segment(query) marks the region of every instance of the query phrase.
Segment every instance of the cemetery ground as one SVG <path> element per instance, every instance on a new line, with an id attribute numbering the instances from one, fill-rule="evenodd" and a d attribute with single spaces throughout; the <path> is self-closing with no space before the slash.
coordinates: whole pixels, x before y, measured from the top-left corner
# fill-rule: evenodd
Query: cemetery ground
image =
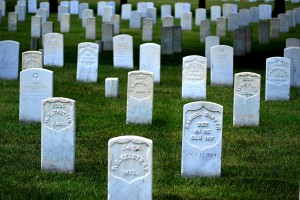
<path id="1" fill-rule="evenodd" d="M 77 50 L 78 43 L 85 42 L 85 30 L 77 16 L 71 15 L 71 33 L 64 33 L 64 53 L 65 63 L 63 68 L 44 67 L 54 72 L 54 97 L 64 97 L 76 100 L 76 154 L 75 173 L 46 173 L 41 171 L 41 127 L 39 123 L 25 124 L 19 123 L 19 80 L 0 80 L 0 199 L 107 199 L 107 144 L 109 139 L 123 135 L 137 135 L 153 140 L 153 199 L 297 199 L 299 195 L 300 167 L 300 87 L 291 87 L 290 101 L 265 101 L 265 67 L 266 57 L 283 56 L 286 38 L 299 37 L 300 26 L 290 29 L 289 33 L 282 33 L 278 39 L 271 39 L 269 44 L 258 45 L 258 24 L 251 24 L 253 32 L 252 52 L 234 59 L 234 73 L 250 71 L 260 74 L 262 78 L 261 83 L 260 120 L 259 127 L 233 127 L 233 87 L 217 86 L 210 86 L 210 69 L 207 73 L 207 93 L 206 100 L 220 104 L 224 107 L 221 178 L 182 178 L 180 174 L 181 162 L 182 123 L 183 105 L 197 100 L 181 99 L 182 57 L 190 55 L 204 55 L 205 45 L 199 41 L 199 27 L 193 25 L 192 31 L 182 31 L 183 51 L 172 55 L 162 55 L 161 60 L 161 82 L 154 87 L 153 121 L 151 125 L 126 125 L 127 76 L 130 69 L 114 69 L 112 51 L 101 52 L 99 58 L 98 83 L 88 83 L 76 82 Z M 1 21 L 1 40 L 12 40 L 20 42 L 20 53 L 30 49 L 30 15 L 27 15 L 26 22 L 18 22 L 18 32 L 7 32 L 7 15 Z M 142 43 L 142 29 L 129 29 L 129 21 L 121 21 L 121 31 L 134 37 L 134 70 L 138 70 L 139 46 Z M 119 77 L 119 97 L 115 99 L 105 98 L 104 83 L 106 77 Z M 161 21 L 158 16 L 157 24 L 154 26 L 153 43 L 160 44 L 161 28 Z M 220 44 L 232 46 L 233 33 L 227 32 L 227 36 L 220 39 Z M 54 21 L 54 32 L 60 32 L 56 14 L 51 14 L 49 21 Z M 247 8 L 263 3 L 231 2 L 238 3 L 239 8 Z M 101 40 L 101 18 L 97 16 L 97 40 Z M 11 12 L 16 1 L 7 1 L 7 10 Z M 224 3 L 220 1 L 207 1 L 207 7 Z M 216 24 L 212 23 L 211 35 L 215 35 Z M 96 10 L 96 1 L 88 1 L 93 9 Z M 196 7 L 198 1 L 192 1 L 192 12 Z M 163 4 L 173 5 L 175 1 L 164 1 Z M 296 6 L 287 2 L 287 10 Z M 159 9 L 162 2 L 154 1 Z M 128 2 L 135 6 L 137 0 Z M 179 20 L 175 19 L 175 24 L 179 25 Z"/>

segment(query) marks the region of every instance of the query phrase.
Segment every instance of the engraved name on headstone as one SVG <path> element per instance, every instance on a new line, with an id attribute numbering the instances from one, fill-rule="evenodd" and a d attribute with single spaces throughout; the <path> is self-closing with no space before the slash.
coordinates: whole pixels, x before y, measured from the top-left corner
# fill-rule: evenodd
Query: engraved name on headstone
<path id="1" fill-rule="evenodd" d="M 42 100 L 41 123 L 41 167 L 42 171 L 69 172 L 75 172 L 75 150 L 76 132 L 76 128 L 75 101 L 67 98 L 56 97 Z"/>
<path id="2" fill-rule="evenodd" d="M 152 140 L 143 137 L 135 136 L 121 136 L 110 139 L 108 143 L 108 199 L 112 200 L 131 199 L 142 200 L 152 200 L 152 171 L 153 144 Z M 120 192 L 121 189 L 124 192 Z"/>
<path id="3" fill-rule="evenodd" d="M 217 177 L 221 176 L 222 141 L 223 112 L 223 106 L 215 103 L 203 101 L 189 103 L 184 105 L 183 110 L 182 151 L 181 176 L 186 177 Z"/>

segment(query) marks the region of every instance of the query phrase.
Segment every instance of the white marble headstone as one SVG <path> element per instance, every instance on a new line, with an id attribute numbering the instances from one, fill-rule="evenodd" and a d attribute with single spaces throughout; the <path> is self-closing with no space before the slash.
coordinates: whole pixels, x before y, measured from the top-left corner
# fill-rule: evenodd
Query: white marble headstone
<path id="1" fill-rule="evenodd" d="M 69 172 L 75 172 L 75 154 L 76 132 L 76 122 L 75 105 L 75 101 L 67 98 L 56 97 L 54 98 L 49 98 L 42 101 L 41 122 L 41 167 L 42 171 Z"/>
<path id="2" fill-rule="evenodd" d="M 217 18 L 221 17 L 221 7 L 219 6 L 211 6 L 211 21 L 215 21 L 213 22 L 217 21 Z"/>
<path id="3" fill-rule="evenodd" d="M 35 13 L 37 9 L 37 0 L 28 0 L 28 13 Z"/>
<path id="4" fill-rule="evenodd" d="M 119 68 L 127 68 L 132 69 L 133 67 L 133 40 L 132 36 L 126 34 L 122 34 L 113 37 L 113 59 L 114 67 Z"/>
<path id="5" fill-rule="evenodd" d="M 14 80 L 18 79 L 19 56 L 19 52 L 20 46 L 19 42 L 14 41 L 10 40 L 2 40 L 4 41 L 0 41 L 0 56 L 0 79 L 5 79 Z"/>
<path id="6" fill-rule="evenodd" d="M 203 101 L 189 103 L 184 105 L 183 110 L 182 151 L 181 175 L 184 177 L 217 177 L 221 176 L 222 143 L 223 110 L 223 106 L 215 103 Z"/>
<path id="7" fill-rule="evenodd" d="M 200 26 L 200 22 L 203 20 L 207 19 L 206 14 L 206 9 L 204 8 L 197 8 L 195 11 L 195 25 Z"/>
<path id="8" fill-rule="evenodd" d="M 108 199 L 111 200 L 123 199 L 146 200 L 152 200 L 152 177 L 153 171 L 152 167 L 153 153 L 153 144 L 152 140 L 143 137 L 135 136 L 121 136 L 110 139 L 108 143 Z"/>
<path id="9" fill-rule="evenodd" d="M 182 12 L 181 14 L 180 23 L 182 30 L 192 30 L 192 12 Z"/>
<path id="10" fill-rule="evenodd" d="M 65 13 L 61 15 L 60 26 L 60 32 L 62 33 L 64 32 L 69 33 L 70 31 L 70 15 L 69 13 Z"/>
<path id="11" fill-rule="evenodd" d="M 44 59 L 44 65 L 51 66 L 63 67 L 64 65 L 64 42 L 63 35 L 59 33 L 49 33 L 45 35 L 44 36 L 44 55 L 43 53 Z"/>
<path id="12" fill-rule="evenodd" d="M 86 82 L 97 82 L 98 74 L 98 64 L 99 46 L 98 44 L 89 42 L 78 43 L 78 49 L 77 70 L 77 81 Z"/>
<path id="13" fill-rule="evenodd" d="M 20 72 L 20 83 L 19 116 L 19 122 L 41 122 L 41 106 L 42 100 L 53 97 L 53 72 L 49 70 L 38 68 L 34 68 L 30 69 L 27 69 Z"/>
<path id="14" fill-rule="evenodd" d="M 211 48 L 211 84 L 214 85 L 229 85 L 229 86 L 233 85 L 233 48 L 229 46 L 225 45 L 216 45 Z"/>
<path id="15" fill-rule="evenodd" d="M 104 8 L 107 4 L 107 2 L 105 1 L 98 1 L 97 4 L 97 16 L 103 16 L 103 12 Z"/>
<path id="16" fill-rule="evenodd" d="M 291 80 L 290 78 L 291 84 L 290 82 L 291 86 L 300 86 L 300 47 L 290 47 L 284 49 L 284 57 L 290 59 L 290 74 Z"/>
<path id="17" fill-rule="evenodd" d="M 144 71 L 133 71 L 128 73 L 127 96 L 127 105 L 126 120 L 126 124 L 152 124 L 153 102 L 153 91 L 154 87 L 153 74 L 152 72 Z"/>
<path id="18" fill-rule="evenodd" d="M 182 70 L 182 98 L 184 99 L 188 98 L 197 99 L 206 99 L 206 88 L 207 66 L 207 60 L 205 57 L 194 55 L 189 56 L 183 57 Z"/>
<path id="19" fill-rule="evenodd" d="M 79 1 L 77 0 L 71 0 L 70 3 L 70 14 L 78 14 L 79 12 Z"/>
<path id="20" fill-rule="evenodd" d="M 259 74 L 248 72 L 243 72 L 235 74 L 234 91 L 234 96 L 233 119 L 233 126 L 259 126 L 260 104 L 261 79 L 261 77 Z"/>
<path id="21" fill-rule="evenodd" d="M 266 59 L 266 83 L 265 96 L 265 100 L 289 100 L 290 98 L 290 59 L 282 57 L 272 57 Z"/>
<path id="22" fill-rule="evenodd" d="M 130 4 L 122 4 L 121 17 L 122 20 L 128 20 L 130 19 L 130 15 L 132 10 L 132 5 Z"/>
<path id="23" fill-rule="evenodd" d="M 35 15 L 36 16 L 32 16 L 31 19 L 31 37 L 33 37 L 40 38 L 41 34 L 41 16 Z"/>
<path id="24" fill-rule="evenodd" d="M 220 44 L 220 37 L 218 36 L 207 36 L 205 39 L 205 56 L 207 59 L 207 67 L 210 68 L 211 66 L 211 47 L 215 46 Z"/>
<path id="25" fill-rule="evenodd" d="M 38 51 L 27 51 L 22 53 L 22 70 L 33 68 L 43 68 L 42 57 L 42 52 Z"/>
<path id="26" fill-rule="evenodd" d="M 149 71 L 153 73 L 154 77 L 154 82 L 158 83 L 160 82 L 160 78 L 161 58 L 161 46 L 157 44 L 151 43 L 147 43 L 140 45 L 140 53 L 139 68 L 140 70 Z"/>
<path id="27" fill-rule="evenodd" d="M 106 78 L 105 81 L 105 97 L 110 98 L 118 98 L 119 92 L 118 94 L 119 88 L 119 79 L 117 78 Z"/>
<path id="28" fill-rule="evenodd" d="M 130 18 L 130 20 L 129 25 L 131 29 L 140 29 L 141 27 L 141 13 L 135 10 L 133 11 L 131 11 Z"/>
<path id="29" fill-rule="evenodd" d="M 87 18 L 86 19 L 86 39 L 89 40 L 95 40 L 96 38 L 96 17 L 89 17 Z"/>
<path id="30" fill-rule="evenodd" d="M 171 16 L 172 14 L 172 9 L 171 5 L 165 4 L 166 5 L 161 5 L 161 19 L 166 16 Z"/>

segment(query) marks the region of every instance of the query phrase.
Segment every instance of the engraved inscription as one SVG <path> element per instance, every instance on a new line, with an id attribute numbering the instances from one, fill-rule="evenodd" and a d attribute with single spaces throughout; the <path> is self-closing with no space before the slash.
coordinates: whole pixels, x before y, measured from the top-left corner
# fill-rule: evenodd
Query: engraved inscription
<path id="1" fill-rule="evenodd" d="M 59 131 L 68 127 L 74 122 L 73 116 L 71 113 L 73 106 L 71 102 L 67 101 L 68 102 L 62 102 L 64 101 L 56 100 L 58 101 L 49 102 L 51 101 L 46 102 L 45 107 L 45 111 L 46 111 L 43 117 L 43 122 L 45 126 L 56 131 Z"/>
<path id="2" fill-rule="evenodd" d="M 153 91 L 152 85 L 153 81 L 153 77 L 149 74 L 139 73 L 133 73 L 129 75 L 128 92 L 129 96 L 130 96 L 139 100 L 145 99 L 150 97 L 152 95 Z"/>
<path id="3" fill-rule="evenodd" d="M 146 143 L 137 143 L 129 141 L 125 143 L 116 143 L 112 144 L 110 148 L 114 148 L 111 159 L 111 166 L 109 170 L 112 175 L 130 183 L 139 178 L 145 176 L 149 173 L 150 169 L 148 162 L 148 152 L 149 148 Z"/>
<path id="4" fill-rule="evenodd" d="M 260 82 L 260 78 L 258 76 L 249 74 L 243 74 L 245 75 L 240 75 L 236 77 L 235 91 L 237 95 L 247 98 L 250 98 L 256 95 L 260 92 L 259 86 Z"/>
<path id="5" fill-rule="evenodd" d="M 23 69 L 36 68 L 42 68 L 42 60 L 41 53 L 35 53 L 31 52 L 33 53 L 24 53 L 23 56 Z"/>
<path id="6" fill-rule="evenodd" d="M 211 111 L 203 107 L 198 110 L 192 111 L 187 111 L 186 113 L 186 117 L 184 125 L 184 138 L 187 143 L 202 150 L 206 148 L 210 147 L 218 143 L 221 138 L 220 136 L 221 134 L 221 120 L 220 122 L 221 113 L 220 113 L 216 111 Z"/>
<path id="7" fill-rule="evenodd" d="M 183 80 L 195 82 L 195 81 L 200 82 L 204 81 L 206 76 L 205 72 L 206 68 L 206 63 L 203 59 L 202 61 L 198 59 L 195 58 L 195 59 L 184 62 L 183 71 Z"/>
<path id="8" fill-rule="evenodd" d="M 96 64 L 97 60 L 97 49 L 98 48 L 87 45 L 88 46 L 80 46 L 79 53 L 79 60 L 80 64 L 87 66 L 93 65 Z"/>
<path id="9" fill-rule="evenodd" d="M 281 85 L 286 83 L 288 82 L 290 78 L 289 73 L 289 63 L 285 61 L 282 59 L 272 59 L 272 61 L 267 63 L 267 81 L 271 82 L 277 85 Z"/>

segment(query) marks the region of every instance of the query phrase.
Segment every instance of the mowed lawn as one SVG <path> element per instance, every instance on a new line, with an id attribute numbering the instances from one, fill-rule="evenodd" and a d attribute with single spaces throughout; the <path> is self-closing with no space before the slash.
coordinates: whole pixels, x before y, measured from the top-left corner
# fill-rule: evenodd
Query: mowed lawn
<path id="1" fill-rule="evenodd" d="M 154 87 L 153 125 L 126 125 L 127 75 L 130 70 L 113 68 L 113 52 L 101 52 L 99 58 L 98 83 L 86 83 L 76 82 L 77 56 L 78 43 L 87 41 L 78 16 L 71 15 L 71 33 L 64 33 L 64 68 L 44 67 L 54 72 L 54 96 L 70 98 L 76 100 L 76 160 L 75 173 L 46 173 L 41 171 L 41 127 L 39 123 L 27 124 L 19 123 L 19 80 L 0 80 L 0 199 L 107 199 L 107 148 L 109 139 L 123 135 L 137 135 L 153 140 L 153 199 L 295 199 L 299 199 L 300 160 L 300 87 L 291 87 L 291 97 L 289 101 L 265 101 L 265 67 L 266 57 L 283 56 L 286 38 L 299 37 L 300 25 L 290 29 L 289 33 L 282 34 L 276 39 L 270 39 L 270 44 L 258 45 L 258 24 L 252 24 L 252 52 L 240 57 L 234 57 L 234 72 L 254 72 L 261 75 L 260 123 L 258 127 L 233 127 L 233 87 L 210 86 L 210 69 L 207 74 L 207 100 L 224 106 L 222 161 L 221 178 L 182 178 L 180 173 L 181 165 L 181 152 L 183 105 L 197 100 L 181 99 L 182 57 L 190 55 L 205 55 L 205 44 L 200 42 L 199 28 L 193 24 L 192 31 L 182 31 L 182 53 L 161 56 L 161 82 Z M 30 50 L 30 19 L 33 14 L 28 14 L 25 22 L 18 22 L 18 32 L 7 32 L 7 15 L 1 19 L 0 39 L 20 42 L 20 51 L 19 70 L 21 70 L 21 53 Z M 144 43 L 142 39 L 142 29 L 129 29 L 129 21 L 121 21 L 121 34 L 133 35 L 134 53 L 134 70 L 139 70 L 139 45 Z M 108 77 L 119 77 L 119 98 L 114 99 L 105 98 L 104 80 Z M 153 43 L 161 44 L 161 31 L 160 8 L 162 4 L 174 5 L 175 1 L 153 1 L 158 9 L 157 23 L 154 27 Z M 210 17 L 210 6 L 226 3 L 237 3 L 239 9 L 260 5 L 262 1 L 254 3 L 230 1 L 207 1 L 207 17 Z M 233 33 L 228 31 L 226 37 L 220 39 L 221 44 L 233 46 Z M 59 32 L 59 22 L 57 22 L 57 14 L 51 13 L 49 20 L 54 22 L 54 31 Z M 97 17 L 97 40 L 101 40 L 101 17 Z M 7 1 L 7 12 L 13 11 L 16 1 Z M 96 15 L 96 1 L 86 0 L 90 5 Z M 287 10 L 300 6 L 286 1 Z M 211 34 L 216 34 L 216 22 L 211 22 Z M 198 2 L 194 0 L 190 3 L 193 14 Z M 135 10 L 137 0 L 129 1 Z M 179 25 L 180 21 L 176 19 L 174 24 Z M 117 1 L 117 11 L 119 11 L 119 1 Z"/>

